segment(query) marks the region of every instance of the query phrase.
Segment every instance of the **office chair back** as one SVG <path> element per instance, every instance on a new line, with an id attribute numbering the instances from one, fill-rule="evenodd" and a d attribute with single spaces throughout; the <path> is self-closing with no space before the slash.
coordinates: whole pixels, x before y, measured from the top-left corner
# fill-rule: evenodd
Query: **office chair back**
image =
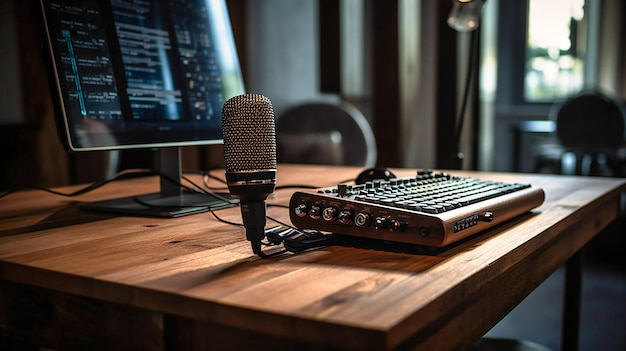
<path id="1" fill-rule="evenodd" d="M 625 145 L 625 117 L 623 109 L 616 101 L 597 91 L 586 91 L 568 99 L 563 103 L 555 103 L 551 112 L 551 117 L 556 123 L 556 134 L 559 144 L 559 163 L 558 168 L 561 174 L 607 176 L 623 176 L 625 165 L 621 150 Z M 546 157 L 540 154 L 538 164 L 544 164 Z"/>
<path id="2" fill-rule="evenodd" d="M 369 123 L 360 111 L 354 106 L 346 102 L 335 103 L 317 102 L 313 102 L 294 106 L 283 113 L 276 119 L 277 157 L 279 162 L 290 163 L 349 165 L 365 167 L 372 167 L 376 165 L 377 151 L 375 137 Z"/>
<path id="3" fill-rule="evenodd" d="M 618 149 L 624 143 L 624 132 L 625 124 L 623 111 L 617 103 L 608 97 L 598 92 L 586 92 L 573 97 L 565 102 L 558 110 L 556 117 L 558 140 L 563 147 L 575 150 L 598 151 L 610 151 Z"/>

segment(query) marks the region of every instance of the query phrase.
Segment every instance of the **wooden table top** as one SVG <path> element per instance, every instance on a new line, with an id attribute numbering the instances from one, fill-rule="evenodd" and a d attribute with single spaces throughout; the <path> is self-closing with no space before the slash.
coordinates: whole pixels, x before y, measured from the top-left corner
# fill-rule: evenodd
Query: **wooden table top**
<path id="1" fill-rule="evenodd" d="M 492 179 L 530 183 L 545 188 L 546 202 L 534 211 L 453 247 L 431 254 L 400 253 L 389 250 L 335 246 L 294 254 L 288 253 L 262 260 L 253 254 L 243 228 L 219 222 L 209 213 L 171 219 L 123 216 L 78 210 L 78 203 L 155 191 L 159 185 L 157 178 L 141 178 L 115 182 L 76 198 L 67 198 L 36 191 L 19 192 L 0 199 L 0 279 L 193 319 L 216 323 L 272 336 L 341 349 L 374 350 L 411 348 L 444 350 L 461 349 L 473 343 L 598 232 L 618 216 L 620 192 L 626 189 L 625 179 L 488 173 L 454 172 Z M 311 185 L 323 187 L 354 178 L 361 169 L 346 167 L 278 165 L 278 185 Z M 279 189 L 268 200 L 269 204 L 287 204 L 293 188 Z M 217 211 L 221 218 L 240 223 L 241 217 L 238 207 Z M 268 215 L 288 222 L 288 209 L 268 206 Z M 393 170 L 399 176 L 414 174 L 414 170 Z"/>

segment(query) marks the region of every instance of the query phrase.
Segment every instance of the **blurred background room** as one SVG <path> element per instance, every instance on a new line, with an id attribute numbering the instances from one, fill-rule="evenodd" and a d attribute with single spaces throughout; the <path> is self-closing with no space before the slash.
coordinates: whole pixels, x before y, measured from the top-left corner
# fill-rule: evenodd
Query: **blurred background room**
<path id="1" fill-rule="evenodd" d="M 568 174 L 614 177 L 626 177 L 626 144 L 624 136 L 624 111 L 626 99 L 626 3 L 622 0 L 487 0 L 480 10 L 475 30 L 467 31 L 449 26 L 454 0 L 227 0 L 247 92 L 263 94 L 271 99 L 276 116 L 279 162 L 321 163 L 366 166 L 479 170 L 484 171 Z M 29 186 L 49 187 L 103 180 L 128 167 L 153 167 L 150 150 L 76 153 L 67 153 L 58 139 L 48 82 L 35 19 L 35 1 L 3 0 L 0 4 L 0 191 Z M 626 320 L 625 223 L 624 216 L 586 247 L 581 336 L 581 350 L 626 350 Z M 558 350 L 563 276 L 559 270 L 489 333 L 493 335 L 525 338 Z M 223 157 L 221 145 L 183 148 L 183 168 L 205 170 L 222 167 Z M 314 133 L 306 137 L 308 149 L 294 152 L 304 139 L 292 135 L 304 133 L 288 122 L 291 113 Z"/>

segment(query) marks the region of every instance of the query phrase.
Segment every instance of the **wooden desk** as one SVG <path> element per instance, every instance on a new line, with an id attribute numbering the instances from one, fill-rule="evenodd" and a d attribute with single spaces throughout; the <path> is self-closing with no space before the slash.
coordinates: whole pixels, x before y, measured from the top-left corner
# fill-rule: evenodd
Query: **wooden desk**
<path id="1" fill-rule="evenodd" d="M 546 203 L 534 212 L 489 231 L 462 244 L 431 256 L 338 246 L 262 260 L 253 254 L 241 228 L 217 222 L 209 213 L 174 219 L 126 217 L 77 210 L 77 201 L 90 201 L 155 191 L 157 179 L 138 179 L 114 183 L 77 199 L 62 198 L 37 191 L 14 194 L 0 200 L 0 327 L 5 345 L 18 339 L 59 349 L 141 349 L 288 350 L 317 349 L 380 350 L 392 349 L 461 350 L 474 343 L 529 293 L 618 215 L 620 193 L 626 189 L 626 180 L 598 178 L 480 173 L 479 177 L 535 183 L 546 190 Z M 279 184 L 311 184 L 325 187 L 355 176 L 359 168 L 279 165 Z M 278 190 L 268 202 L 287 205 L 292 189 Z M 218 211 L 225 220 L 240 221 L 239 208 Z M 287 221 L 287 209 L 269 206 L 267 214 Z M 410 175 L 414 171 L 396 170 L 397 175 Z"/>

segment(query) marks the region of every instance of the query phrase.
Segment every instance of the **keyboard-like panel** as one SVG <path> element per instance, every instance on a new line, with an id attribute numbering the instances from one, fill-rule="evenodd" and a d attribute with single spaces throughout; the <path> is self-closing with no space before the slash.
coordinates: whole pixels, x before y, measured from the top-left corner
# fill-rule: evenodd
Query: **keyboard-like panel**
<path id="1" fill-rule="evenodd" d="M 545 196 L 542 189 L 529 184 L 507 183 L 468 177 L 459 177 L 443 173 L 437 173 L 427 170 L 419 170 L 416 176 L 373 181 L 362 184 L 343 184 L 314 191 L 300 191 L 293 194 L 290 201 L 290 217 L 293 224 L 300 229 L 313 229 L 347 235 L 436 247 L 443 247 L 525 213 L 541 205 Z"/>

